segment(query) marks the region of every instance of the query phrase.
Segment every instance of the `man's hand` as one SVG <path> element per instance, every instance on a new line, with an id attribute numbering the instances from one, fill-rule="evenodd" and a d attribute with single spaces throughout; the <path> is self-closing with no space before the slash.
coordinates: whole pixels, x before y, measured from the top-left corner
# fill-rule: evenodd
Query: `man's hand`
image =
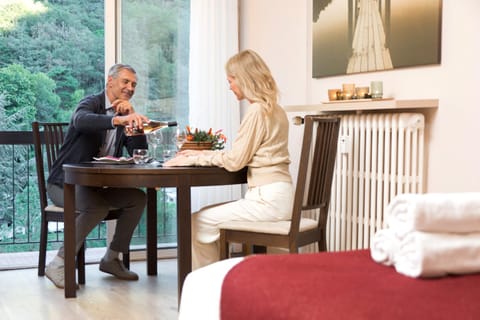
<path id="1" fill-rule="evenodd" d="M 124 126 L 128 126 L 132 131 L 134 127 L 135 128 L 143 129 L 143 123 L 148 123 L 149 121 L 148 117 L 145 116 L 134 112 L 127 115 L 121 116 L 116 116 L 113 118 L 113 122 L 115 126 L 121 125 Z"/>
<path id="2" fill-rule="evenodd" d="M 128 115 L 135 112 L 134 108 L 128 100 L 116 99 L 118 100 L 113 101 L 112 106 L 115 111 L 118 115 Z"/>

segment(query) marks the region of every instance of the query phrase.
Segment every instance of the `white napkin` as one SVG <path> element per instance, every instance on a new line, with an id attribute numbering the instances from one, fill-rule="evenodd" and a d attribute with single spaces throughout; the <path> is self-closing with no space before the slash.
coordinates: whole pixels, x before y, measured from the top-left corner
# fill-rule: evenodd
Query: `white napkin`
<path id="1" fill-rule="evenodd" d="M 105 156 L 103 157 L 93 157 L 94 160 L 99 163 L 103 163 L 122 164 L 127 164 L 134 163 L 134 161 L 132 157 L 126 158 L 128 157 L 121 157 L 119 158 L 111 156 Z"/>

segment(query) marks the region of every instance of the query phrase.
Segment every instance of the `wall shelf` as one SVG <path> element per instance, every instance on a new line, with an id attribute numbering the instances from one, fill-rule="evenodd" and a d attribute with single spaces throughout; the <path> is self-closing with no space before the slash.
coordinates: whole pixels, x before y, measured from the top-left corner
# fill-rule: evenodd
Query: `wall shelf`
<path id="1" fill-rule="evenodd" d="M 378 111 L 385 110 L 398 111 L 411 109 L 415 109 L 438 108 L 439 100 L 435 99 L 402 100 L 395 100 L 391 98 L 381 99 L 377 100 L 367 99 L 358 100 L 329 102 L 313 105 L 295 105 L 285 106 L 284 108 L 286 112 L 303 112 L 307 111 L 328 112 L 347 112 Z"/>

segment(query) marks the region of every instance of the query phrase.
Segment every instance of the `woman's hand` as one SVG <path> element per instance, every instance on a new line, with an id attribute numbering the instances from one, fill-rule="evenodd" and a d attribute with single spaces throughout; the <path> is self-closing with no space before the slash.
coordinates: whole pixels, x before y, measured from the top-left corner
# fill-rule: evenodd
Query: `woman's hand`
<path id="1" fill-rule="evenodd" d="M 183 150 L 178 152 L 177 155 L 190 156 L 197 156 L 202 154 L 204 152 L 200 150 Z"/>
<path id="2" fill-rule="evenodd" d="M 215 152 L 211 150 L 185 150 L 177 152 L 176 156 L 170 160 L 164 163 L 163 166 L 169 167 L 176 166 L 192 166 L 199 165 L 198 160 L 198 156 L 207 155 L 208 153 Z"/>
<path id="3" fill-rule="evenodd" d="M 192 158 L 188 156 L 182 154 L 183 152 L 184 151 L 177 153 L 177 155 L 173 158 L 164 163 L 163 164 L 164 167 L 186 166 L 190 166 L 194 164 L 194 162 Z"/>

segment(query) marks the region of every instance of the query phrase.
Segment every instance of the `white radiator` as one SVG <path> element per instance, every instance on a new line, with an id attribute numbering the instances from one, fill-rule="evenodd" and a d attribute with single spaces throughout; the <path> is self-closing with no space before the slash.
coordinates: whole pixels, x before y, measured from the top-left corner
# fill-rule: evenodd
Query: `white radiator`
<path id="1" fill-rule="evenodd" d="M 395 195 L 403 193 L 423 193 L 424 145 L 424 115 L 417 113 L 386 113 L 384 114 L 342 115 L 339 143 L 332 192 L 327 230 L 327 241 L 328 251 L 340 251 L 365 248 L 369 248 L 372 235 L 383 225 L 385 208 Z"/>

